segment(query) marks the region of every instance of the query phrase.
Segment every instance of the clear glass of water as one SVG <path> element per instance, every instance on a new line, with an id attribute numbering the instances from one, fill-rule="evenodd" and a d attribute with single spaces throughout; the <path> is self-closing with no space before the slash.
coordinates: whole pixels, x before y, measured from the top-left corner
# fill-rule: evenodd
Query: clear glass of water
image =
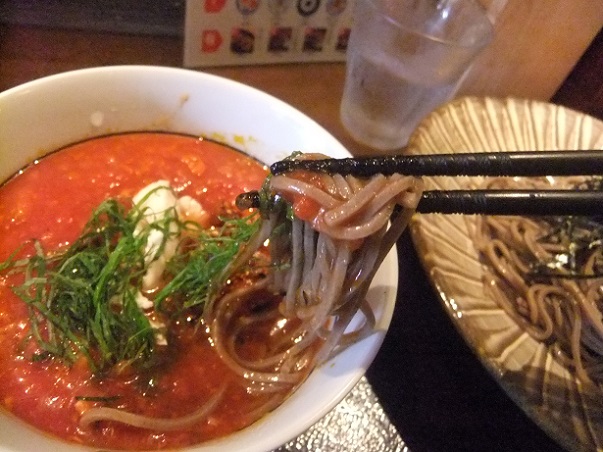
<path id="1" fill-rule="evenodd" d="M 356 0 L 354 16 L 354 23 L 348 46 L 345 87 L 340 109 L 342 123 L 353 138 L 360 143 L 382 151 L 392 151 L 404 146 L 413 130 L 425 115 L 452 97 L 460 81 L 476 55 L 491 41 L 493 28 L 484 8 L 475 0 Z"/>

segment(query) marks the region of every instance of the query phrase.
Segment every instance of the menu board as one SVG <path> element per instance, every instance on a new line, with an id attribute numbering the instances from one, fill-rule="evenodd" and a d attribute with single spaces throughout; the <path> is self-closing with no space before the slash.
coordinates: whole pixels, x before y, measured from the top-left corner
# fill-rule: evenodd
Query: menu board
<path id="1" fill-rule="evenodd" d="M 207 67 L 212 66 L 304 62 L 344 61 L 351 25 L 353 0 L 186 0 L 184 44 L 184 67 Z"/>

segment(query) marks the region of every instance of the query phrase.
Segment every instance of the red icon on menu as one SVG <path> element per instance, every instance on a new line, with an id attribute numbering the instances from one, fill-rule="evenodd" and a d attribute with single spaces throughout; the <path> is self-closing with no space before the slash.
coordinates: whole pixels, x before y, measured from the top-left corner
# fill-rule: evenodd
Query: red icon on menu
<path id="1" fill-rule="evenodd" d="M 210 30 L 203 30 L 201 36 L 201 48 L 202 52 L 207 53 L 213 53 L 219 49 L 223 41 L 222 37 L 218 30 L 208 29 Z"/>
<path id="2" fill-rule="evenodd" d="M 221 11 L 224 7 L 226 3 L 226 0 L 205 0 L 205 4 L 204 6 L 205 12 L 210 13 L 217 13 Z"/>

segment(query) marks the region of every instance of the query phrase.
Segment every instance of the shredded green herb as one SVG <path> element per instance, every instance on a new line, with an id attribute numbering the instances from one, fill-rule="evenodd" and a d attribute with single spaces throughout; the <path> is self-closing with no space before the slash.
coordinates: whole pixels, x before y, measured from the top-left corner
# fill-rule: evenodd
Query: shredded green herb
<path id="1" fill-rule="evenodd" d="M 197 246 L 188 253 L 179 253 L 169 262 L 166 271 L 170 276 L 170 281 L 156 296 L 154 301 L 159 310 L 162 306 L 164 301 L 169 297 L 180 296 L 183 301 L 180 306 L 183 309 L 205 304 L 214 287 L 221 286 L 228 275 L 224 275 L 222 271 L 233 259 L 241 246 L 257 231 L 258 224 L 255 216 L 237 219 L 230 219 L 222 218 L 223 225 L 219 228 L 210 230 L 199 230 L 196 241 Z"/>
<path id="2" fill-rule="evenodd" d="M 589 279 L 603 277 L 603 217 L 594 215 L 590 217 L 571 216 L 567 217 L 546 217 L 542 218 L 549 232 L 538 240 L 539 242 L 558 245 L 562 251 L 557 252 L 551 260 L 534 263 L 529 276 L 534 279 L 552 278 Z M 595 177 L 587 180 L 575 188 L 582 189 L 599 190 L 603 189 L 603 178 Z M 592 258 L 592 271 L 585 273 L 584 269 L 586 262 Z"/>
<path id="3" fill-rule="evenodd" d="M 551 217 L 544 219 L 550 232 L 538 240 L 543 243 L 551 243 L 559 246 L 562 251 L 557 252 L 550 260 L 533 263 L 530 276 L 534 279 L 553 277 L 559 278 L 582 279 L 603 277 L 603 223 L 596 218 L 574 217 Z M 585 273 L 584 268 L 588 259 L 592 259 L 592 271 Z"/>
<path id="4" fill-rule="evenodd" d="M 115 395 L 117 396 L 75 396 L 75 399 L 81 401 L 96 402 L 107 403 L 114 402 L 120 399 L 120 396 Z"/>
<path id="5" fill-rule="evenodd" d="M 154 299 L 157 309 L 169 297 L 181 304 L 175 311 L 180 312 L 193 306 L 203 306 L 211 284 L 220 283 L 220 273 L 237 252 L 240 246 L 258 227 L 252 219 L 225 219 L 222 227 L 211 231 L 203 230 L 197 223 L 181 222 L 173 209 L 162 217 L 150 222 L 143 209 L 136 206 L 128 210 L 118 200 L 110 199 L 102 203 L 93 213 L 79 238 L 67 248 L 54 253 L 46 252 L 38 240 L 34 240 L 14 252 L 7 261 L 0 263 L 0 272 L 17 273 L 22 274 L 23 282 L 12 289 L 28 306 L 30 314 L 30 339 L 35 340 L 39 349 L 31 358 L 38 361 L 52 356 L 71 364 L 84 355 L 94 373 L 107 371 L 119 363 L 139 367 L 153 367 L 158 347 L 156 331 L 145 313 L 137 303 L 143 277 L 149 264 L 149 258 L 145 254 L 145 245 L 151 231 L 161 231 L 164 236 L 151 261 L 157 258 L 165 247 L 168 240 L 186 231 L 187 245 L 179 247 L 175 256 L 168 262 L 164 277 L 167 282 Z M 27 250 L 30 257 L 22 259 L 15 257 Z"/>

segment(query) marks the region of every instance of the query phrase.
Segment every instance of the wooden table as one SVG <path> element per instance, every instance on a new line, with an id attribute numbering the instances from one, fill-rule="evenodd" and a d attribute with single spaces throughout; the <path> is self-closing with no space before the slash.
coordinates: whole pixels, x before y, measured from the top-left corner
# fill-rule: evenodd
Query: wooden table
<path id="1" fill-rule="evenodd" d="M 0 91 L 36 78 L 64 71 L 88 67 L 125 64 L 145 64 L 181 67 L 182 53 L 182 41 L 178 38 L 151 36 L 118 35 L 104 33 L 17 26 L 0 26 Z M 206 72 L 226 77 L 253 86 L 271 94 L 292 105 L 314 119 L 327 129 L 351 151 L 360 154 L 366 151 L 349 137 L 339 122 L 338 110 L 346 68 L 342 63 L 327 64 L 329 63 L 258 66 L 242 68 L 230 67 L 204 70 Z"/>
<path id="2" fill-rule="evenodd" d="M 488 451 L 503 450 L 554 451 L 559 449 L 509 398 L 485 370 L 452 325 L 424 274 L 407 233 L 399 242 L 400 279 L 399 300 L 386 340 L 367 376 L 387 413 L 411 451 Z M 181 66 L 182 44 L 178 37 L 136 36 L 18 26 L 0 25 L 0 91 L 39 77 L 74 69 L 96 66 L 122 64 L 149 64 L 171 66 Z M 239 81 L 261 89 L 289 103 L 314 119 L 328 130 L 355 154 L 363 154 L 366 150 L 351 140 L 339 122 L 339 106 L 345 69 L 344 64 L 295 65 L 208 69 L 208 72 Z M 566 89 L 564 97 L 571 99 Z"/>

